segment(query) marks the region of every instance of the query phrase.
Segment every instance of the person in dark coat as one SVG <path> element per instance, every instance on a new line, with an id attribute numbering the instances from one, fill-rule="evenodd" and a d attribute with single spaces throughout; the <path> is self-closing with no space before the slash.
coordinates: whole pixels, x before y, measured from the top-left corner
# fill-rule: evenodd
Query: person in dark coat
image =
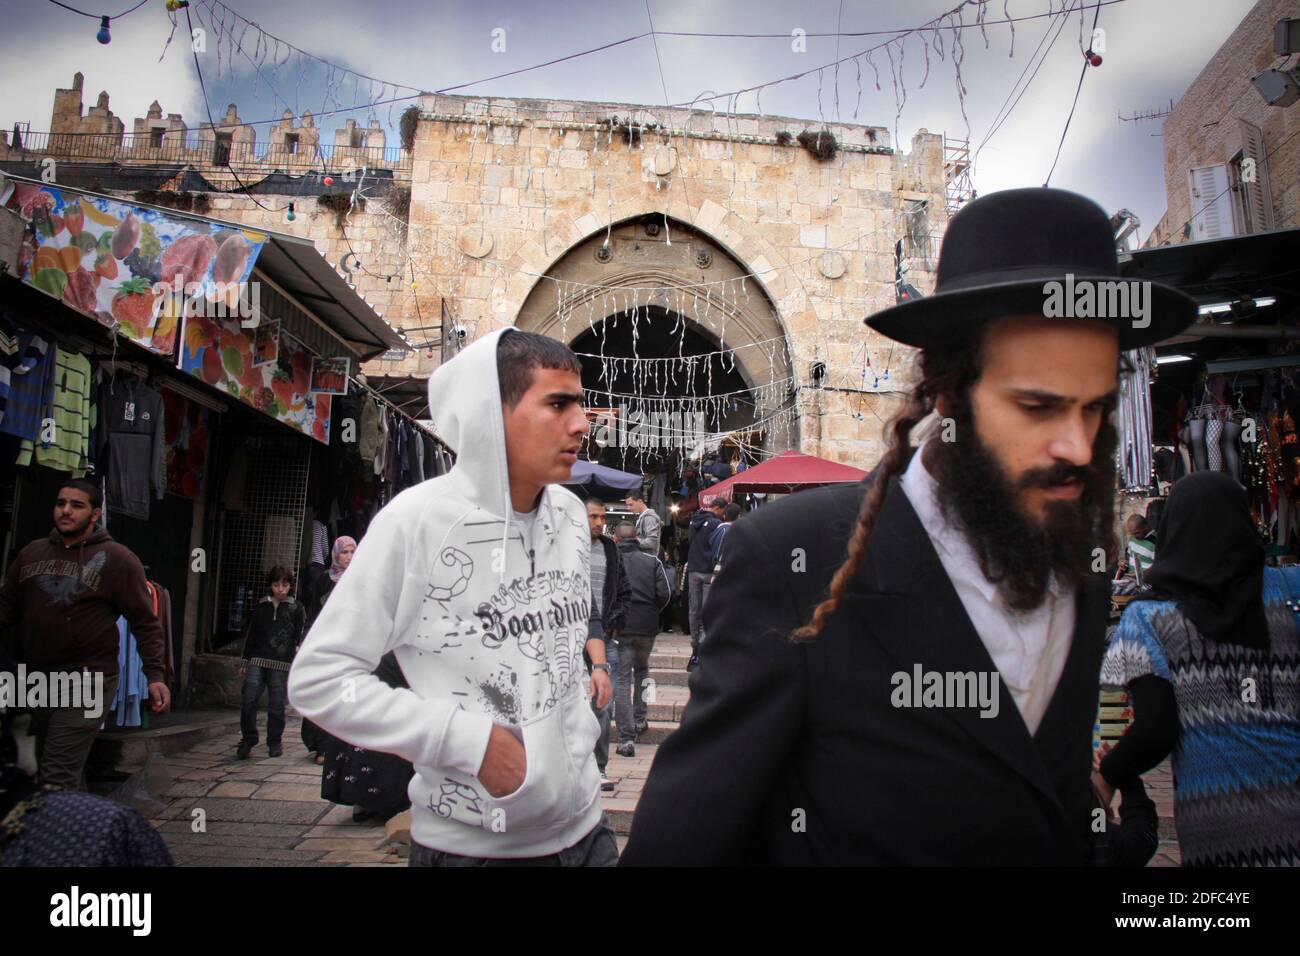
<path id="1" fill-rule="evenodd" d="M 671 589 L 667 573 L 658 558 L 641 549 L 635 526 L 630 522 L 623 522 L 616 529 L 616 540 L 630 592 L 623 630 L 617 639 L 618 651 L 614 677 L 615 716 L 620 740 L 617 752 L 622 756 L 635 756 L 634 742 L 648 727 L 645 685 L 649 677 L 649 661 L 658 632 L 660 612 L 670 599 Z"/>
<path id="2" fill-rule="evenodd" d="M 605 646 L 606 662 L 602 665 L 594 665 L 584 649 L 584 662 L 590 674 L 597 669 L 604 669 L 612 681 L 614 670 L 618 665 L 618 637 L 624 626 L 631 592 L 622 557 L 613 540 L 605 534 L 606 510 L 602 502 L 596 499 L 589 499 L 586 504 L 590 537 L 590 569 L 591 595 L 588 640 L 601 640 Z M 609 753 L 610 728 L 614 701 L 613 693 L 603 707 L 594 698 L 590 704 L 601 728 L 593 751 L 601 779 L 601 790 L 614 790 L 613 782 L 605 776 Z"/>
<path id="3" fill-rule="evenodd" d="M 712 579 L 714 571 L 712 540 L 712 535 L 722 523 L 726 502 L 716 498 L 707 506 L 703 506 L 691 517 L 687 566 L 687 581 L 692 651 L 691 667 L 697 663 L 698 650 L 705 638 L 704 613 L 706 591 Z"/>
<path id="4" fill-rule="evenodd" d="M 1115 430 L 1109 415 L 1116 400 L 1120 352 L 1177 334 L 1197 317 L 1193 300 L 1169 288 L 1120 282 L 1113 235 L 1105 210 L 1074 193 L 1042 188 L 994 193 L 969 203 L 948 225 L 933 293 L 871 316 L 872 329 L 921 349 L 916 383 L 891 428 L 889 450 L 863 482 L 794 493 L 734 524 L 705 611 L 705 633 L 680 728 L 660 746 L 637 808 L 622 865 L 1083 865 L 1092 858 L 1091 729 L 1096 717 L 1108 603 L 1105 556 L 1114 553 Z M 1132 309 L 1088 310 L 1088 317 L 1056 318 L 1066 276 L 1103 277 L 1120 285 Z M 935 431 L 919 450 L 912 449 L 912 429 L 936 411 Z"/>
<path id="5" fill-rule="evenodd" d="M 397 756 L 354 746 L 312 725 L 313 739 L 320 747 L 320 761 L 323 765 L 321 797 L 337 804 L 353 806 L 353 821 L 362 822 L 372 819 L 385 820 L 409 807 L 407 787 L 414 772 L 412 764 Z M 349 565 L 356 548 L 355 539 L 340 535 L 332 548 L 330 569 L 317 580 L 315 588 L 313 619 L 320 614 L 327 600 Z M 395 656 L 390 652 L 382 657 L 379 666 L 373 673 L 390 686 L 404 688 L 408 686 Z"/>
<path id="6" fill-rule="evenodd" d="M 348 566 L 356 549 L 356 540 L 343 534 L 336 539 L 331 549 L 331 564 L 325 573 L 319 575 L 308 590 L 307 605 L 309 624 L 319 616 L 326 600 Z M 333 738 L 307 718 L 302 718 L 301 737 L 311 758 L 318 764 L 325 764 L 326 744 Z"/>

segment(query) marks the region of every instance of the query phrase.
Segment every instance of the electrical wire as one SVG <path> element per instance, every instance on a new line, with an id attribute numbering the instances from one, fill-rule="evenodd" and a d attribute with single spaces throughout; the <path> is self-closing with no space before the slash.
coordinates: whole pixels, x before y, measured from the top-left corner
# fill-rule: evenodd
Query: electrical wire
<path id="1" fill-rule="evenodd" d="M 972 162 L 976 162 L 981 151 L 1007 120 L 1035 78 L 1060 35 L 1072 9 L 1067 7 L 1058 13 L 1061 19 L 1057 22 L 1049 24 L 1038 45 L 1032 53 L 1020 75 L 1007 95 L 995 116 L 994 121 L 976 148 Z M 1033 62 L 1050 34 L 1053 38 L 1035 67 Z M 1034 69 L 1023 87 L 1019 85 L 1032 65 Z M 1014 94 L 1015 100 L 1010 102 Z"/>
<path id="2" fill-rule="evenodd" d="M 1057 165 L 1069 127 L 1076 109 L 1082 85 L 1088 69 L 1091 65 L 1090 60 L 1085 56 L 1084 63 L 1081 70 L 1073 101 L 1064 127 L 1061 136 L 1053 162 L 1043 186 L 1047 187 Z M 1093 35 L 1095 35 L 1101 7 L 1097 7 L 1094 14 Z M 1082 11 L 1081 13 L 1081 26 L 1082 24 Z"/>
<path id="3" fill-rule="evenodd" d="M 191 49 L 196 71 L 204 101 L 205 109 L 209 119 L 209 123 L 215 136 L 218 128 L 213 117 L 196 46 L 192 44 Z M 233 168 L 228 166 L 227 169 L 238 185 L 240 190 L 260 208 L 266 211 L 277 211 L 288 207 L 284 206 L 274 209 L 258 200 L 255 195 L 249 191 Z M 189 7 L 185 6 L 187 25 L 192 36 L 193 30 Z"/>
<path id="4" fill-rule="evenodd" d="M 91 14 L 68 5 L 57 0 L 48 0 L 53 4 L 71 12 L 90 18 L 98 20 L 102 20 L 107 15 L 99 14 Z M 147 0 L 141 0 L 137 4 L 117 15 L 108 17 L 109 21 L 120 19 L 128 14 L 133 12 L 143 6 L 149 1 Z"/>

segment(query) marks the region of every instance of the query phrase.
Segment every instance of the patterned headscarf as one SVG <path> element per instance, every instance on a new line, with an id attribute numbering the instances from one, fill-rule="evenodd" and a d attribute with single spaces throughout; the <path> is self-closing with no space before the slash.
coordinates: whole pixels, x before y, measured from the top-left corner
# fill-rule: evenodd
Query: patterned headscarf
<path id="1" fill-rule="evenodd" d="M 331 566 L 327 572 L 332 582 L 337 583 L 345 569 L 339 565 L 339 558 L 342 551 L 345 547 L 351 546 L 355 553 L 356 541 L 350 536 L 341 536 L 336 539 L 331 550 Z"/>

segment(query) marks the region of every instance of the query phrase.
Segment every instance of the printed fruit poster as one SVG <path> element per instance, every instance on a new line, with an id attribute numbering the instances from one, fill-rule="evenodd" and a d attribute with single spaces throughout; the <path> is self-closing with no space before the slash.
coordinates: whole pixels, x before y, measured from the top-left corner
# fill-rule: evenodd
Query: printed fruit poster
<path id="1" fill-rule="evenodd" d="M 243 328 L 237 318 L 232 320 L 191 316 L 186 319 L 181 350 L 180 368 L 246 404 L 325 444 L 329 443 L 331 407 L 331 395 L 311 393 L 314 353 L 292 336 L 280 330 L 276 360 L 257 364 L 257 330 Z"/>
<path id="2" fill-rule="evenodd" d="M 110 327 L 117 323 L 121 334 L 159 354 L 170 355 L 175 352 L 178 318 L 187 285 L 194 295 L 189 308 L 220 315 L 216 309 L 201 309 L 204 300 L 232 302 L 249 277 L 266 239 L 265 234 L 172 216 L 152 209 L 46 185 L 16 183 L 8 204 L 33 224 L 36 239 L 25 241 L 18 268 L 22 280 Z M 164 292 L 163 284 L 183 291 L 181 295 Z"/>

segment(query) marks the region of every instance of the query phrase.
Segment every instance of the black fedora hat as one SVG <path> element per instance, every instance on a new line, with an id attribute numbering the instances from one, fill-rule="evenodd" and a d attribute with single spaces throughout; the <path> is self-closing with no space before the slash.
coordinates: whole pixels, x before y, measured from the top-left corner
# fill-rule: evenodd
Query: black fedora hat
<path id="1" fill-rule="evenodd" d="M 1030 314 L 1067 319 L 1096 319 L 1116 326 L 1122 350 L 1151 344 L 1180 333 L 1197 319 L 1197 305 L 1189 296 L 1161 283 L 1121 277 L 1112 227 L 1104 210 L 1088 198 L 1066 190 L 1037 187 L 999 191 L 971 201 L 952 218 L 942 241 L 933 295 L 901 303 L 867 318 L 866 325 L 898 342 L 923 348 L 941 345 L 966 327 L 1004 316 Z"/>

